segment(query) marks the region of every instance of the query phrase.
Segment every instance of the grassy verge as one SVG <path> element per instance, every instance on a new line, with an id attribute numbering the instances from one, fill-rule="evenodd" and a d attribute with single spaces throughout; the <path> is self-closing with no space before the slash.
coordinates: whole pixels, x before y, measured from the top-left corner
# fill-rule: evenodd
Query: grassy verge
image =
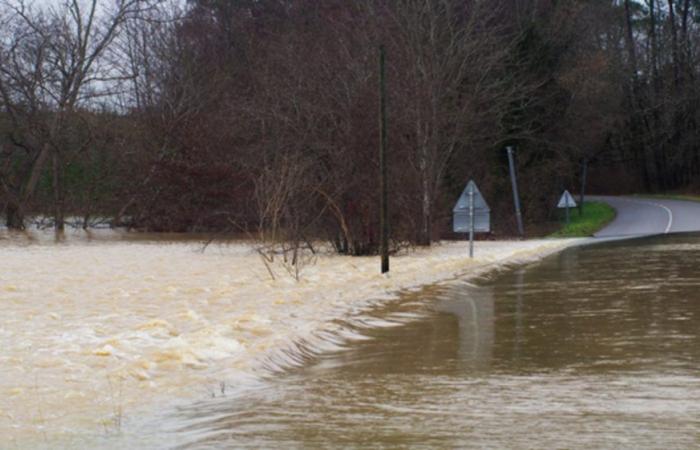
<path id="1" fill-rule="evenodd" d="M 700 195 L 684 194 L 635 194 L 636 197 L 647 198 L 654 198 L 674 200 L 679 200 L 700 202 Z"/>
<path id="2" fill-rule="evenodd" d="M 599 202 L 585 202 L 584 207 L 584 213 L 580 216 L 578 208 L 570 209 L 570 223 L 564 226 L 558 231 L 550 235 L 550 237 L 562 238 L 567 237 L 583 237 L 590 236 L 601 229 L 615 218 L 616 213 L 614 209 L 605 203 Z"/>

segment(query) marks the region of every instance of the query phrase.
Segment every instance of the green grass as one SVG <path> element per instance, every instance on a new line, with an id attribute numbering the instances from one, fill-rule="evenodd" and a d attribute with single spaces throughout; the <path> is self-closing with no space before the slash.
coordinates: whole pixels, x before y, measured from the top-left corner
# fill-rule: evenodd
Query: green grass
<path id="1" fill-rule="evenodd" d="M 613 220 L 616 215 L 615 209 L 605 203 L 599 202 L 584 202 L 584 214 L 580 216 L 578 208 L 574 208 L 570 209 L 570 222 L 568 225 L 564 224 L 560 230 L 550 235 L 549 237 L 561 238 L 576 237 L 584 237 L 591 236 Z M 562 209 L 561 213 L 562 219 L 562 224 L 564 221 L 564 212 Z"/>

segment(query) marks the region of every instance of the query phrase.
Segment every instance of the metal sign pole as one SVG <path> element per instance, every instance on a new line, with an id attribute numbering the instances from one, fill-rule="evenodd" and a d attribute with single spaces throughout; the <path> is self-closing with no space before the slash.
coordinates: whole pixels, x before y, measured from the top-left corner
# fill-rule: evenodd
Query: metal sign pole
<path id="1" fill-rule="evenodd" d="M 520 206 L 519 195 L 517 185 L 514 157 L 513 156 L 513 148 L 508 145 L 507 150 L 511 180 L 513 194 L 516 213 L 516 217 L 519 235 L 522 237 L 524 236 L 524 232 L 522 216 Z"/>
<path id="2" fill-rule="evenodd" d="M 565 190 L 560 199 L 556 207 L 560 209 L 565 209 L 566 225 L 570 224 L 570 208 L 577 208 L 577 204 L 569 192 Z"/>
<path id="3" fill-rule="evenodd" d="M 473 247 L 475 226 L 474 207 L 474 188 L 471 184 L 469 191 L 469 218 L 470 222 L 469 231 L 469 257 L 473 259 Z"/>
<path id="4" fill-rule="evenodd" d="M 477 232 L 487 233 L 491 231 L 490 222 L 490 210 L 488 205 L 475 183 L 471 179 L 462 192 L 457 202 L 453 208 L 453 233 L 465 233 L 465 238 L 469 240 L 469 257 L 473 258 L 474 237 Z"/>

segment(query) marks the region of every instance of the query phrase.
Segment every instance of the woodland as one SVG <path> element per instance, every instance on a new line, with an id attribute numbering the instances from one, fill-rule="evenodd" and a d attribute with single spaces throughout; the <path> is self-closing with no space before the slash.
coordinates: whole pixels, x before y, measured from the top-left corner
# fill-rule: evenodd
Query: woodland
<path id="1" fill-rule="evenodd" d="M 700 192 L 700 0 L 191 0 L 184 2 L 144 0 L 64 0 L 45 3 L 16 0 L 0 0 L 0 215 L 8 229 L 24 229 L 37 218 L 59 231 L 68 226 L 88 227 L 101 223 L 147 231 L 232 233 L 296 245 L 324 239 L 342 254 L 376 254 L 379 242 L 379 47 L 386 48 L 386 65 L 389 219 L 393 249 L 405 244 L 425 245 L 450 235 L 452 208 L 468 180 L 475 180 L 491 205 L 495 236 L 510 236 L 516 232 L 506 146 L 515 148 L 518 181 L 526 230 L 557 219 L 556 202 L 563 189 L 580 192 L 586 167 L 586 193 Z"/>

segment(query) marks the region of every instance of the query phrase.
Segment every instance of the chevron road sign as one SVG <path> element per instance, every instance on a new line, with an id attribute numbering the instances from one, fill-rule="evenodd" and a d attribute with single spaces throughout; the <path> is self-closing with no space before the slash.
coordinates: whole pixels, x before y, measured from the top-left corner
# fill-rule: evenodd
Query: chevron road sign
<path id="1" fill-rule="evenodd" d="M 568 191 L 569 190 L 565 190 L 560 199 L 557 207 L 560 208 L 573 208 L 577 207 L 577 205 L 573 197 Z"/>
<path id="2" fill-rule="evenodd" d="M 469 249 L 470 257 L 473 257 L 473 237 L 475 232 L 490 232 L 490 209 L 474 181 L 469 182 L 459 198 L 453 209 L 453 231 L 459 233 L 469 233 L 470 247 Z"/>

